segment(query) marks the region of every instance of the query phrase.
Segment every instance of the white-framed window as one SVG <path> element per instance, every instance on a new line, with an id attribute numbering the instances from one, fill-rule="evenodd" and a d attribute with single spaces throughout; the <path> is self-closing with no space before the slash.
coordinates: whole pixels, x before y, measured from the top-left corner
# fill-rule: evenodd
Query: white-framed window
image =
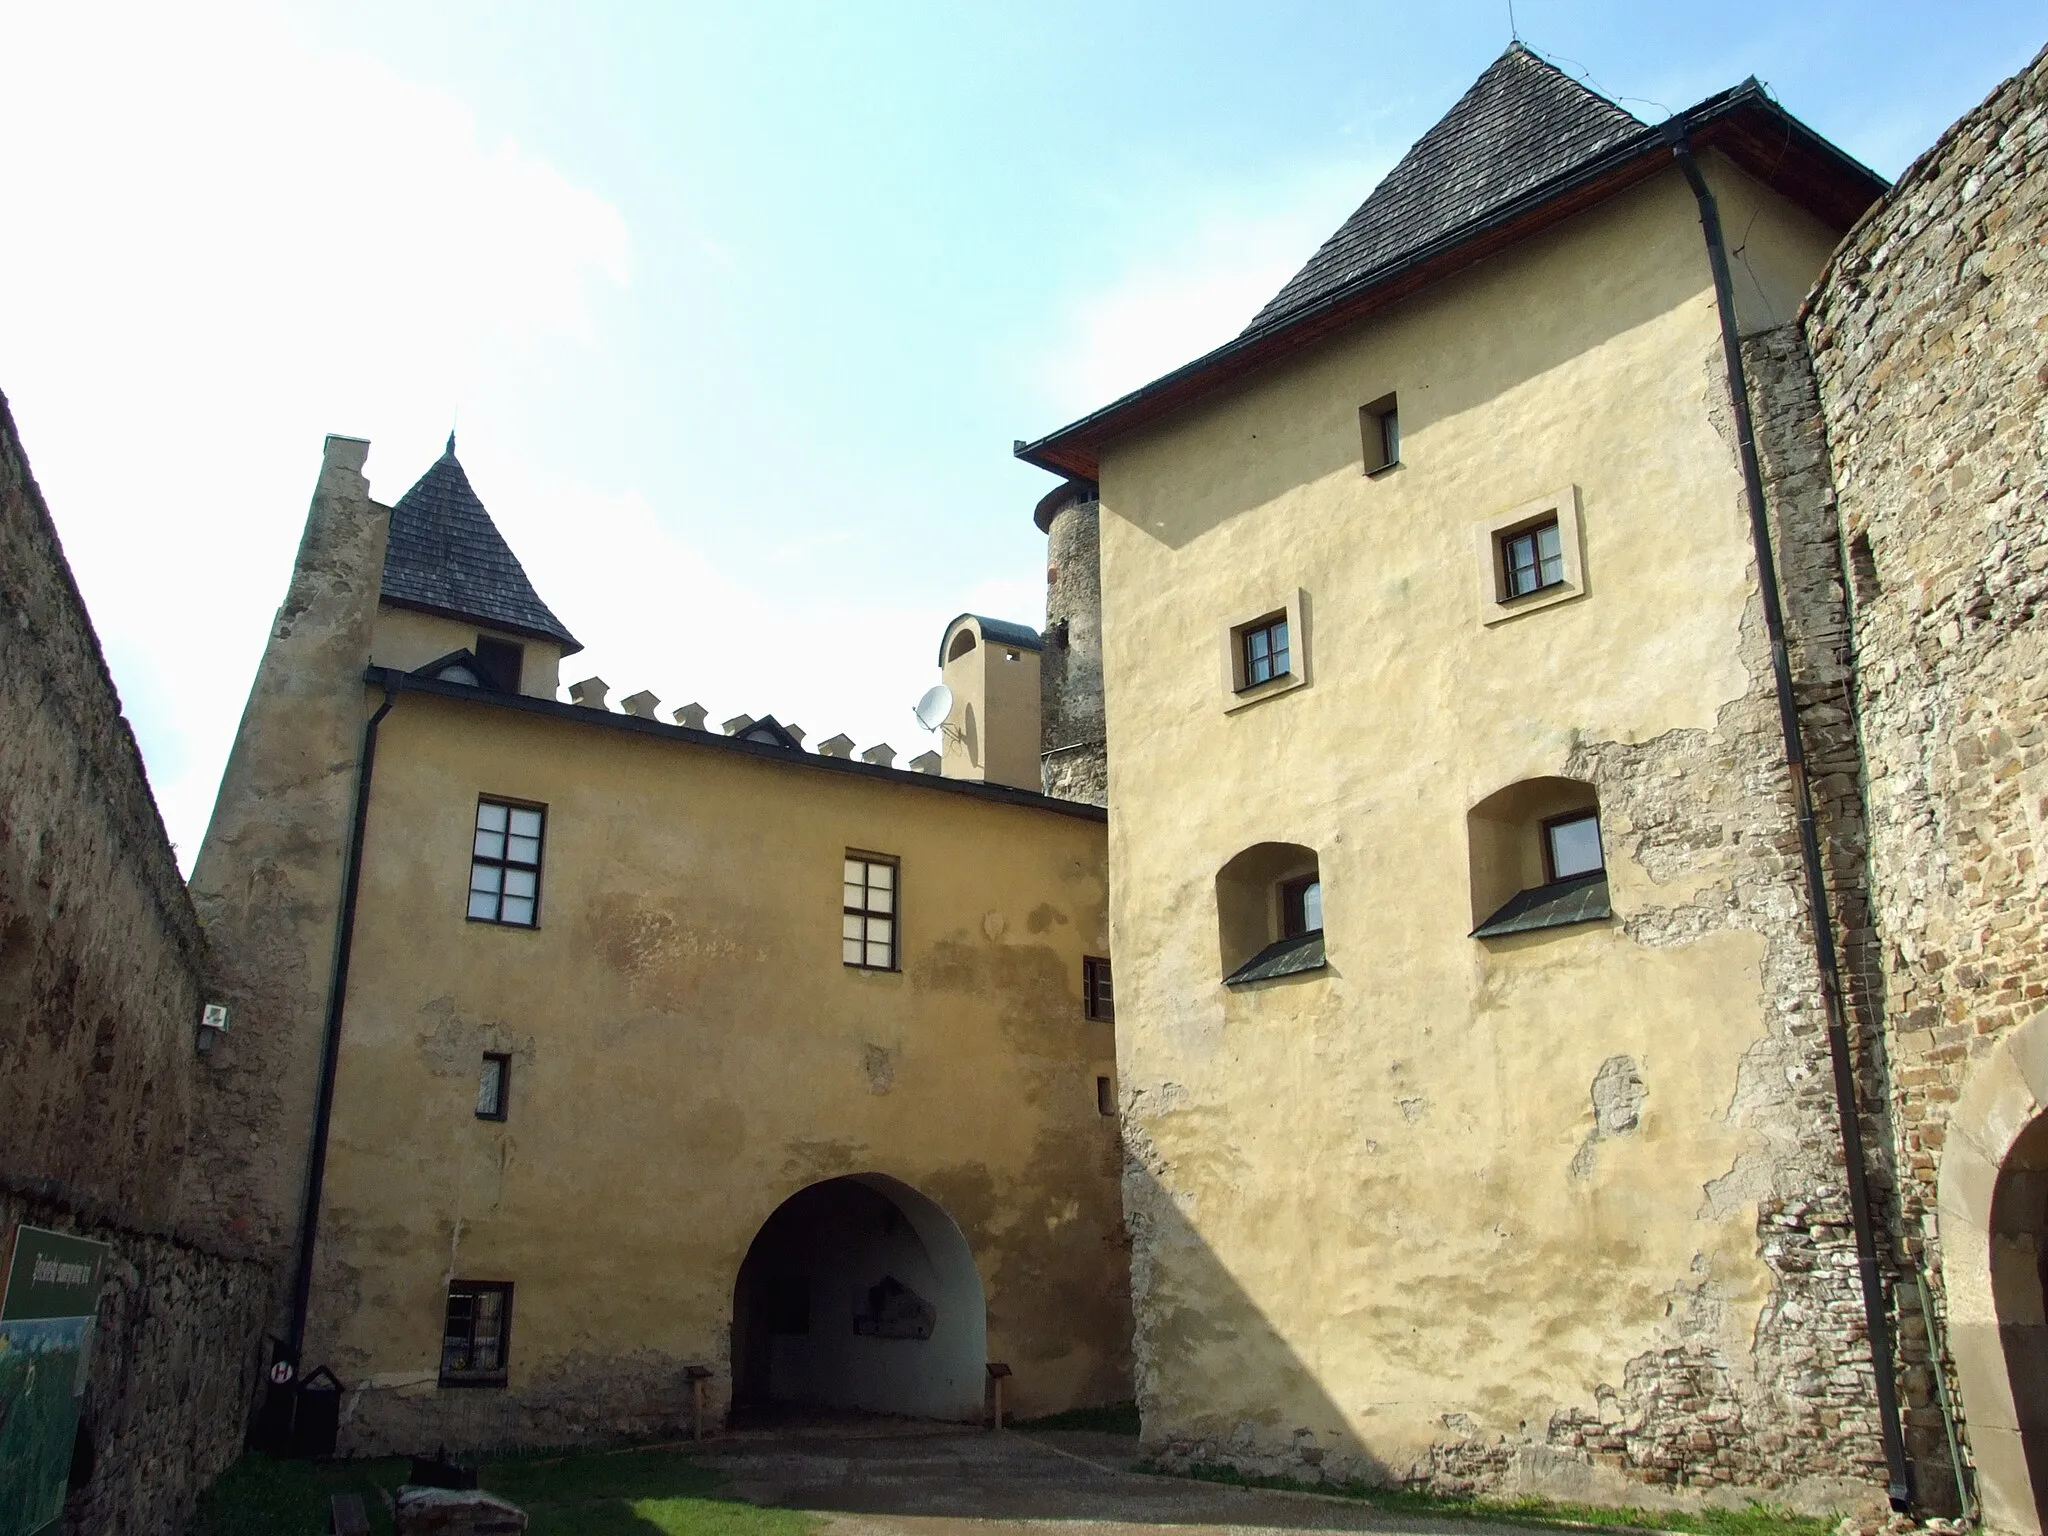
<path id="1" fill-rule="evenodd" d="M 477 807 L 467 910 L 470 921 L 531 928 L 537 926 L 545 815 L 545 807 L 480 797 Z"/>
<path id="2" fill-rule="evenodd" d="M 846 966 L 869 970 L 890 971 L 898 969 L 898 924 L 900 917 L 900 862 L 891 856 L 849 850 L 844 857 L 843 892 L 842 960 Z"/>

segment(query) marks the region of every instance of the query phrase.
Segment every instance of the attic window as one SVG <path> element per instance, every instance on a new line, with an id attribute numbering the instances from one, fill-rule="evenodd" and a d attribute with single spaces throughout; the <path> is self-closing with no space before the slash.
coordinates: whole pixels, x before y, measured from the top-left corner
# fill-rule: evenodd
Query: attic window
<path id="1" fill-rule="evenodd" d="M 517 643 L 479 635 L 475 644 L 474 657 L 485 682 L 506 693 L 520 693 L 523 674 L 523 646 Z"/>
<path id="2" fill-rule="evenodd" d="M 1360 408 L 1360 419 L 1364 473 L 1374 475 L 1394 467 L 1400 463 L 1400 434 L 1396 395 L 1389 393 Z"/>

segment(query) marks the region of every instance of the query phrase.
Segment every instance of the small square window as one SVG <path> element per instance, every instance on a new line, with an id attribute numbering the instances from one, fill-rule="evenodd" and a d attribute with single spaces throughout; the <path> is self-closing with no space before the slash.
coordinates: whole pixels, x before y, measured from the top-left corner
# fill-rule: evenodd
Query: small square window
<path id="1" fill-rule="evenodd" d="M 1083 990 L 1084 1016 L 1091 1020 L 1115 1022 L 1111 961 L 1104 957 L 1083 957 Z"/>
<path id="2" fill-rule="evenodd" d="M 1322 895 L 1319 876 L 1312 875 L 1282 883 L 1279 888 L 1282 938 L 1293 938 L 1321 930 L 1323 926 Z"/>
<path id="3" fill-rule="evenodd" d="M 1580 812 L 1548 820 L 1543 824 L 1544 854 L 1548 879 L 1555 882 L 1601 871 L 1604 867 L 1597 812 Z"/>
<path id="4" fill-rule="evenodd" d="M 507 1118 L 508 1106 L 510 1055 L 501 1053 L 485 1053 L 482 1059 L 475 1113 L 478 1119 L 503 1121 Z"/>
<path id="5" fill-rule="evenodd" d="M 467 914 L 472 921 L 531 928 L 537 926 L 539 889 L 545 809 L 483 798 L 477 807 Z"/>
<path id="6" fill-rule="evenodd" d="M 514 642 L 478 635 L 473 652 L 479 667 L 486 675 L 486 680 L 500 691 L 517 694 L 520 690 L 523 674 L 523 646 Z"/>
<path id="7" fill-rule="evenodd" d="M 1360 420 L 1364 473 L 1373 475 L 1396 466 L 1400 461 L 1400 431 L 1396 396 L 1390 393 L 1360 408 Z"/>
<path id="8" fill-rule="evenodd" d="M 504 1386 L 507 1382 L 513 1286 L 510 1282 L 457 1280 L 448 1285 L 439 1381 L 440 1386 Z"/>
<path id="9" fill-rule="evenodd" d="M 880 855 L 850 852 L 845 855 L 843 875 L 842 954 L 843 964 L 862 969 L 890 971 L 897 969 L 897 923 L 900 867 L 895 859 Z"/>
<path id="10" fill-rule="evenodd" d="M 1287 675 L 1291 671 L 1289 626 L 1285 613 L 1279 613 L 1260 620 L 1240 631 L 1240 643 L 1243 649 L 1242 684 L 1239 691 L 1255 688 Z"/>
<path id="11" fill-rule="evenodd" d="M 1565 566 L 1559 522 L 1553 519 L 1502 535 L 1500 565 L 1503 585 L 1502 600 L 1507 601 L 1561 585 L 1565 580 Z"/>

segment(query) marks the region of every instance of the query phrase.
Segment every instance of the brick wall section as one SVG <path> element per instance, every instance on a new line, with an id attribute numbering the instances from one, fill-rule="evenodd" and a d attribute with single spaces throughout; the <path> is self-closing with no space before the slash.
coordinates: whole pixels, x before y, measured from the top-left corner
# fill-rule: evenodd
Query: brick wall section
<path id="1" fill-rule="evenodd" d="M 2041 715 L 2048 696 L 2048 634 L 2038 616 L 2048 593 L 2048 477 L 2043 441 L 2048 395 L 2048 52 L 1947 132 L 1843 246 L 1808 304 L 1803 324 L 1820 386 L 1851 586 L 1859 713 L 1868 782 L 1870 884 L 1876 941 L 1871 981 L 1880 988 L 1892 1074 L 1887 1086 L 1898 1181 L 1898 1244 L 1905 1258 L 1939 1277 L 1934 1186 L 1949 1113 L 1969 1065 L 2048 998 L 2041 857 L 2048 756 Z"/>
<path id="2" fill-rule="evenodd" d="M 197 1492 L 238 1452 L 270 1271 L 228 1241 L 194 1230 L 179 1202 L 180 1171 L 192 1137 L 203 952 L 199 930 L 143 773 L 140 757 L 4 402 L 0 401 L 0 911 L 0 1250 L 18 1221 L 70 1230 L 114 1245 L 86 1406 L 99 1466 L 67 1517 L 74 1531 L 180 1531 Z"/>

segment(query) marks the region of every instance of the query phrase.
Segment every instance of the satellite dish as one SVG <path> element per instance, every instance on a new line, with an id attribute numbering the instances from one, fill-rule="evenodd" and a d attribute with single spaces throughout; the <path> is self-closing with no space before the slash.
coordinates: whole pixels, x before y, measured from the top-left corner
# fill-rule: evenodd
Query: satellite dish
<path id="1" fill-rule="evenodd" d="M 939 683 L 927 691 L 914 707 L 913 713 L 921 726 L 928 731 L 939 730 L 952 711 L 954 698 L 951 688 Z"/>

